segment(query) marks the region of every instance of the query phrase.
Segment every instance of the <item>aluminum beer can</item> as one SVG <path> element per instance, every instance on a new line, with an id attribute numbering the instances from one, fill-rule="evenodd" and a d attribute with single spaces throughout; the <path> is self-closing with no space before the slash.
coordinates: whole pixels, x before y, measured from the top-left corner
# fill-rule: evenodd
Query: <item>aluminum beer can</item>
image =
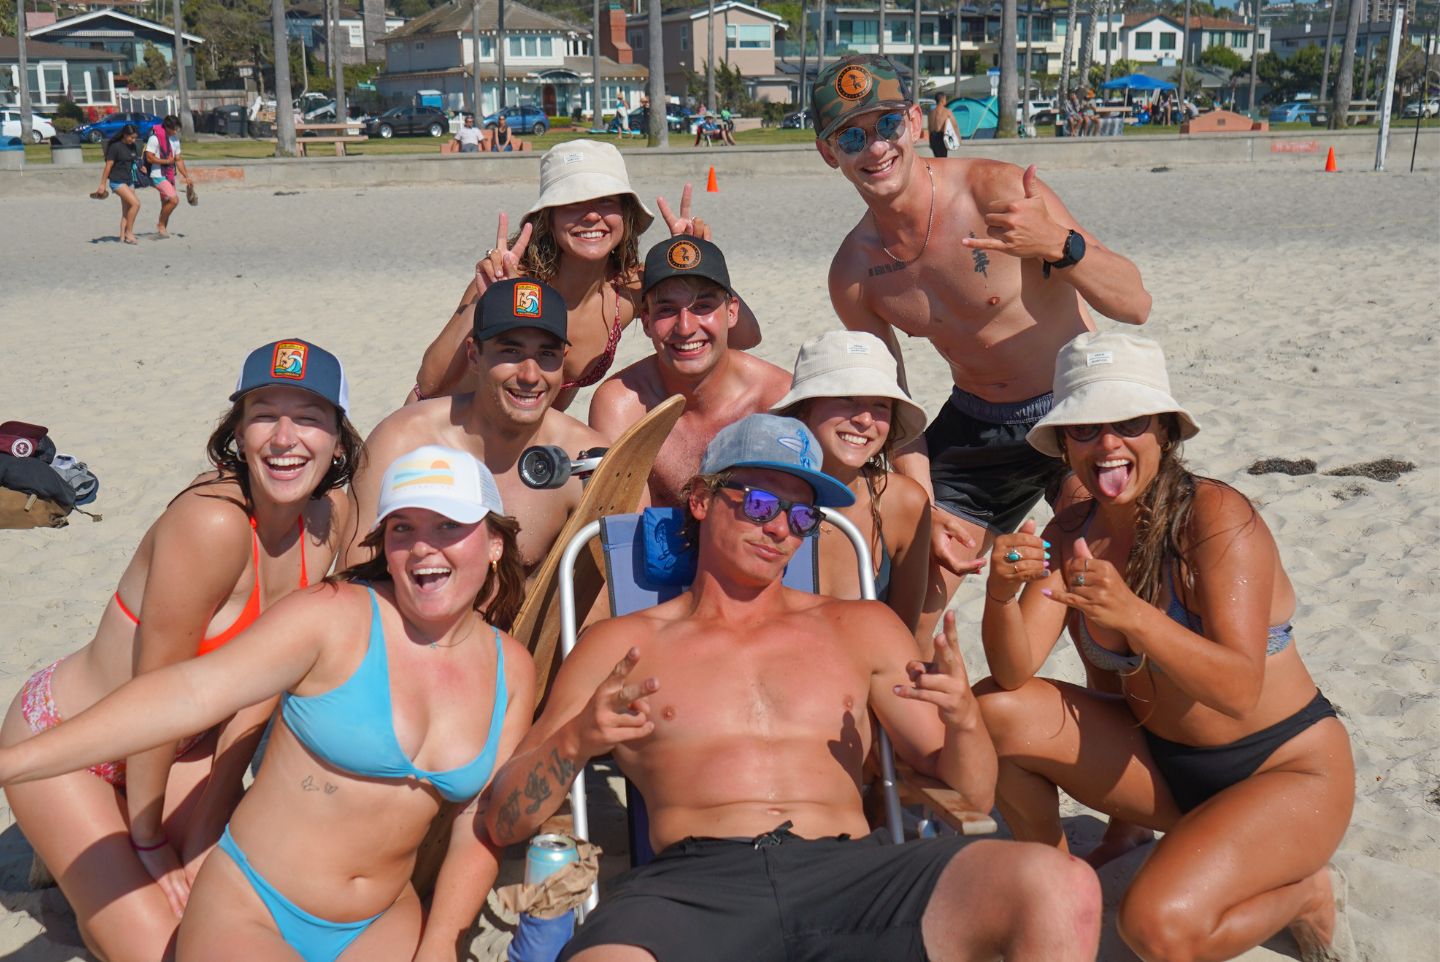
<path id="1" fill-rule="evenodd" d="M 565 866 L 578 861 L 578 854 L 575 843 L 567 836 L 559 834 L 541 834 L 533 838 L 528 847 L 524 877 L 524 884 L 529 885 L 538 885 Z"/>

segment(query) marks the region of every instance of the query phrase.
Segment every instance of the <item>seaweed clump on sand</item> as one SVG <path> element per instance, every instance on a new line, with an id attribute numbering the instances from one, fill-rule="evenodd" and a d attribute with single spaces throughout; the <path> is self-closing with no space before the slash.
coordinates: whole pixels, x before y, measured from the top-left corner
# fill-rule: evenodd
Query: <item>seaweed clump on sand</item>
<path id="1" fill-rule="evenodd" d="M 1314 474 L 1317 469 L 1316 461 L 1306 458 L 1295 460 L 1271 457 L 1258 460 L 1251 464 L 1247 470 L 1250 475 L 1281 474 L 1296 476 Z"/>
<path id="2" fill-rule="evenodd" d="M 1415 470 L 1416 465 L 1412 462 L 1389 458 L 1384 458 L 1347 466 L 1324 472 L 1325 476 L 1340 477 L 1362 477 L 1377 481 L 1388 482 L 1396 481 L 1402 474 Z"/>

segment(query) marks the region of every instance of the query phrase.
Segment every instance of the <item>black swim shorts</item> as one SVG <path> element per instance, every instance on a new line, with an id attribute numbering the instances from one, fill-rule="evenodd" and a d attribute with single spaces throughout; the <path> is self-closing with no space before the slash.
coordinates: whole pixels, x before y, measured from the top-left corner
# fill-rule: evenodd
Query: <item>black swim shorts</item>
<path id="1" fill-rule="evenodd" d="M 617 877 L 560 957 L 563 962 L 584 949 L 602 945 L 640 946 L 661 962 L 901 962 L 926 959 L 920 923 L 940 874 L 965 841 L 956 835 L 892 845 L 883 830 L 859 840 L 846 837 L 807 840 L 779 829 L 757 840 L 688 838 L 665 849 L 652 862 Z"/>
<path id="2" fill-rule="evenodd" d="M 1042 496 L 1053 501 L 1068 470 L 1063 462 L 1037 451 L 1024 439 L 1030 428 L 1050 411 L 1052 396 L 1048 394 L 1013 404 L 992 403 L 955 387 L 949 400 L 925 432 L 936 504 L 950 512 L 1000 534 L 1015 530 Z"/>

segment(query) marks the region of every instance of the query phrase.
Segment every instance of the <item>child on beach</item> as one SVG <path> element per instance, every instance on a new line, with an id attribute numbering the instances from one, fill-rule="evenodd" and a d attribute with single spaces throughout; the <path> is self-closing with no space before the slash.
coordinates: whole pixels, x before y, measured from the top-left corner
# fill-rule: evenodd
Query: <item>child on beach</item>
<path id="1" fill-rule="evenodd" d="M 134 233 L 134 224 L 140 210 L 140 201 L 136 191 L 139 182 L 141 162 L 140 152 L 136 149 L 139 133 L 134 124 L 126 124 L 106 142 L 99 188 L 90 197 L 103 200 L 112 190 L 122 203 L 122 214 L 119 239 L 126 244 L 138 244 Z"/>

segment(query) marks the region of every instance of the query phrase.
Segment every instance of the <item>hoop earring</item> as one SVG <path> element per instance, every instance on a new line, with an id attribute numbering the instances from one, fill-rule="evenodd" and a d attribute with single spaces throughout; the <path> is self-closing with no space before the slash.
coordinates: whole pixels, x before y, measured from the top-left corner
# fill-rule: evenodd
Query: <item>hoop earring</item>
<path id="1" fill-rule="evenodd" d="M 344 453 L 338 453 L 332 457 L 332 467 L 338 469 L 343 468 L 346 463 L 346 459 Z"/>

